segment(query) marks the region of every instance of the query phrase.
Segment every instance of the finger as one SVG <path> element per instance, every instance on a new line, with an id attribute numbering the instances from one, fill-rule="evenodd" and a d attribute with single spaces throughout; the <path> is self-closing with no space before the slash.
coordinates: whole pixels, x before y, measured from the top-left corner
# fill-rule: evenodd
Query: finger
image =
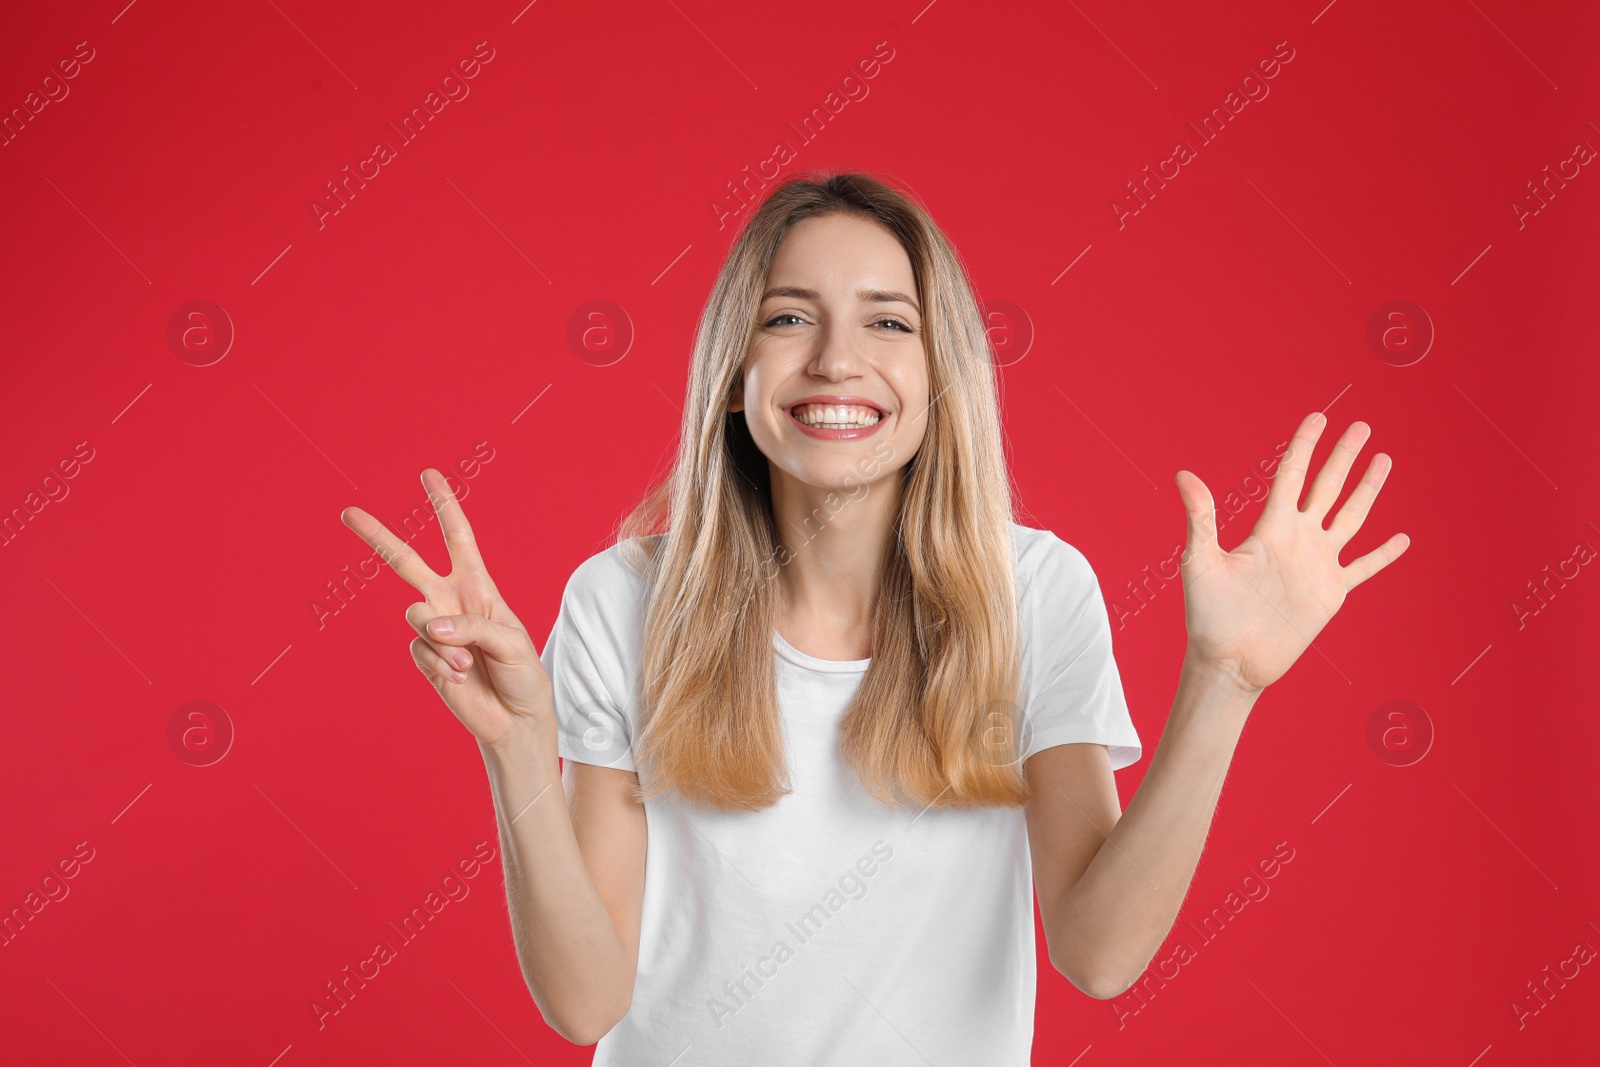
<path id="1" fill-rule="evenodd" d="M 1211 567 L 1223 553 L 1218 540 L 1213 496 L 1203 481 L 1190 471 L 1182 470 L 1175 476 L 1187 514 L 1187 534 L 1185 550 L 1179 565 L 1203 572 Z"/>
<path id="2" fill-rule="evenodd" d="M 1371 433 L 1370 425 L 1358 421 L 1351 424 L 1340 438 L 1314 480 L 1304 508 L 1305 513 L 1315 517 L 1320 525 L 1337 499 L 1356 457 Z"/>
<path id="3" fill-rule="evenodd" d="M 1329 528 L 1329 533 L 1338 547 L 1343 548 L 1362 526 L 1378 493 L 1392 468 L 1392 460 L 1384 453 L 1379 453 L 1374 456 L 1363 477 L 1344 504 L 1339 510 Z"/>
<path id="4" fill-rule="evenodd" d="M 475 645 L 489 658 L 506 664 L 531 663 L 538 658 L 526 631 L 507 625 L 496 623 L 477 613 L 440 616 L 428 622 L 426 636 L 432 643 L 451 646 Z"/>
<path id="5" fill-rule="evenodd" d="M 1304 419 L 1294 434 L 1289 448 L 1279 463 L 1264 509 L 1298 510 L 1300 496 L 1313 450 L 1327 422 L 1326 417 L 1319 412 L 1313 412 Z"/>
<path id="6" fill-rule="evenodd" d="M 1409 534 L 1397 533 L 1376 549 L 1352 562 L 1344 570 L 1347 591 L 1355 588 L 1396 560 L 1406 551 L 1410 543 Z"/>
<path id="7" fill-rule="evenodd" d="M 441 613 L 425 601 L 418 601 L 408 606 L 405 613 L 406 620 L 417 632 L 420 638 L 427 642 L 442 659 L 455 668 L 463 671 L 469 669 L 474 661 L 470 650 L 466 648 L 448 646 L 432 640 L 426 625 L 433 619 L 439 617 Z"/>
<path id="8" fill-rule="evenodd" d="M 459 684 L 465 681 L 467 674 L 453 668 L 439 657 L 438 653 L 423 639 L 419 637 L 410 642 L 410 649 L 414 663 L 437 689 L 442 689 L 444 682 Z"/>
<path id="9" fill-rule="evenodd" d="M 458 571 L 482 571 L 483 567 L 472 530 L 446 478 L 435 469 L 429 468 L 422 473 L 422 482 L 439 518 L 452 564 L 452 574 Z"/>
<path id="10" fill-rule="evenodd" d="M 440 579 L 415 551 L 389 531 L 383 524 L 358 507 L 348 507 L 341 512 L 341 520 L 366 541 L 397 574 L 419 591 L 426 593 L 429 587 Z"/>

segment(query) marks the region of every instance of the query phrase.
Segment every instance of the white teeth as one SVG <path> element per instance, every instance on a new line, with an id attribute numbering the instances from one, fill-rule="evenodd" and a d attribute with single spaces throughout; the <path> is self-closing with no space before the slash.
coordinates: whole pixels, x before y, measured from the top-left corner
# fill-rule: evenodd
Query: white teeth
<path id="1" fill-rule="evenodd" d="M 860 428 L 876 424 L 883 416 L 877 411 L 867 407 L 852 405 L 813 405 L 803 406 L 794 410 L 794 417 L 805 424 L 822 428 L 834 428 L 839 429 Z"/>

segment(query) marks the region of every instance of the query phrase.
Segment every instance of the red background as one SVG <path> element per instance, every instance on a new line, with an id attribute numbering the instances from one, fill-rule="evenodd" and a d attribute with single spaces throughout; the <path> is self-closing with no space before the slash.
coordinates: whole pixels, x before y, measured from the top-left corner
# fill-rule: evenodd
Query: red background
<path id="1" fill-rule="evenodd" d="M 1145 1004 L 1085 998 L 1041 960 L 1036 1063 L 1551 1064 L 1592 1056 L 1600 1026 L 1600 967 L 1588 965 L 1520 1022 L 1513 1003 L 1583 943 L 1600 950 L 1592 689 L 1599 578 L 1578 560 L 1600 546 L 1594 440 L 1598 175 L 1585 165 L 1535 214 L 1528 184 L 1600 138 L 1594 9 L 1487 1 L 1203 5 L 748 4 L 316 5 L 284 0 L 229 6 L 113 1 L 8 12 L 0 49 L 0 109 L 20 107 L 82 40 L 95 56 L 0 149 L 5 231 L 4 511 L 68 490 L 8 533 L 1 559 L 11 633 L 0 798 L 7 813 L 0 907 L 17 908 L 82 841 L 94 856 L 0 951 L 5 1062 L 67 1064 L 587 1063 L 543 1024 L 517 972 L 497 858 L 322 1029 L 309 1004 L 496 830 L 478 751 L 409 661 L 408 586 L 387 571 L 335 601 L 325 585 L 370 553 L 337 517 L 353 503 L 390 522 L 427 501 L 417 475 L 491 449 L 464 499 L 492 573 L 536 635 L 548 632 L 564 582 L 671 456 L 695 320 L 743 210 L 727 188 L 786 139 L 797 155 L 782 171 L 869 169 L 916 192 L 960 248 L 995 315 L 1008 434 L 1028 520 L 1082 548 L 1123 617 L 1114 644 L 1146 758 L 1118 776 L 1125 803 L 1148 766 L 1175 689 L 1184 630 L 1177 582 L 1137 602 L 1126 585 L 1170 556 L 1185 527 L 1173 472 L 1194 469 L 1220 502 L 1315 408 L 1332 420 L 1314 461 L 1359 417 L 1395 469 L 1346 562 L 1402 530 L 1414 541 L 1403 559 L 1355 593 L 1306 656 L 1256 704 L 1175 939 L 1285 841 L 1295 858 Z M 484 40 L 495 55 L 412 143 L 320 227 L 310 204 Z M 167 740 L 174 711 L 193 699 L 220 706 L 235 734 L 221 761 L 194 767 Z M 1420 762 L 1396 767 L 1368 739 L 1368 719 L 1388 700 L 1413 701 L 1436 735 Z M 190 299 L 220 305 L 237 337 L 208 367 L 166 341 L 169 318 Z M 1423 308 L 1437 336 L 1417 363 L 1367 343 L 1374 310 L 1400 298 Z M 618 304 L 634 340 L 617 362 L 568 345 L 569 318 L 590 299 Z M 1210 144 L 1190 130 L 1282 42 L 1295 54 Z M 809 143 L 791 129 L 883 43 L 893 56 Z M 1120 227 L 1111 203 L 1182 138 L 1198 155 Z M 82 441 L 93 455 L 66 481 L 45 481 Z M 1232 548 L 1260 510 L 1254 502 L 1221 533 Z M 444 549 L 433 525 L 416 542 L 443 569 Z M 1541 602 L 1527 590 L 1572 559 Z"/>

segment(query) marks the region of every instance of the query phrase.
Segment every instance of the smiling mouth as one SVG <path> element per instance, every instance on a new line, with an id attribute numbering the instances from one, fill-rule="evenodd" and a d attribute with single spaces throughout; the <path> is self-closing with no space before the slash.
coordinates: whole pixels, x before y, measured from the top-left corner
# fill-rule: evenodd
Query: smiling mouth
<path id="1" fill-rule="evenodd" d="M 796 405 L 788 409 L 788 415 L 804 425 L 820 429 L 837 429 L 841 430 L 860 429 L 875 425 L 883 419 L 884 413 L 877 408 L 859 404 L 825 404 L 808 403 Z"/>

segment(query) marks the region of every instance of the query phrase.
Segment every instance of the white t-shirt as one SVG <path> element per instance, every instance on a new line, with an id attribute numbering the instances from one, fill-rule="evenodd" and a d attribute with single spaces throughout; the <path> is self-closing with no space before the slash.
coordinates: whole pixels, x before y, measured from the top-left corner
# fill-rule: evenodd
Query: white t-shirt
<path id="1" fill-rule="evenodd" d="M 838 750 L 838 725 L 871 660 L 822 660 L 798 651 L 774 631 L 777 684 L 793 792 L 760 812 L 726 812 L 689 803 L 676 791 L 646 804 L 648 839 L 637 977 L 630 1012 L 597 1044 L 594 1067 L 866 1064 L 1028 1066 L 1037 986 L 1032 870 L 1023 808 L 901 810 L 872 800 Z M 1108 616 L 1096 577 L 1084 555 L 1050 532 L 1013 524 L 1021 641 L 1025 755 L 1066 742 L 1106 744 L 1113 769 L 1126 767 L 1142 754 L 1113 656 Z M 615 544 L 584 561 L 571 576 L 542 659 L 552 678 L 561 757 L 631 771 L 647 586 Z"/>

